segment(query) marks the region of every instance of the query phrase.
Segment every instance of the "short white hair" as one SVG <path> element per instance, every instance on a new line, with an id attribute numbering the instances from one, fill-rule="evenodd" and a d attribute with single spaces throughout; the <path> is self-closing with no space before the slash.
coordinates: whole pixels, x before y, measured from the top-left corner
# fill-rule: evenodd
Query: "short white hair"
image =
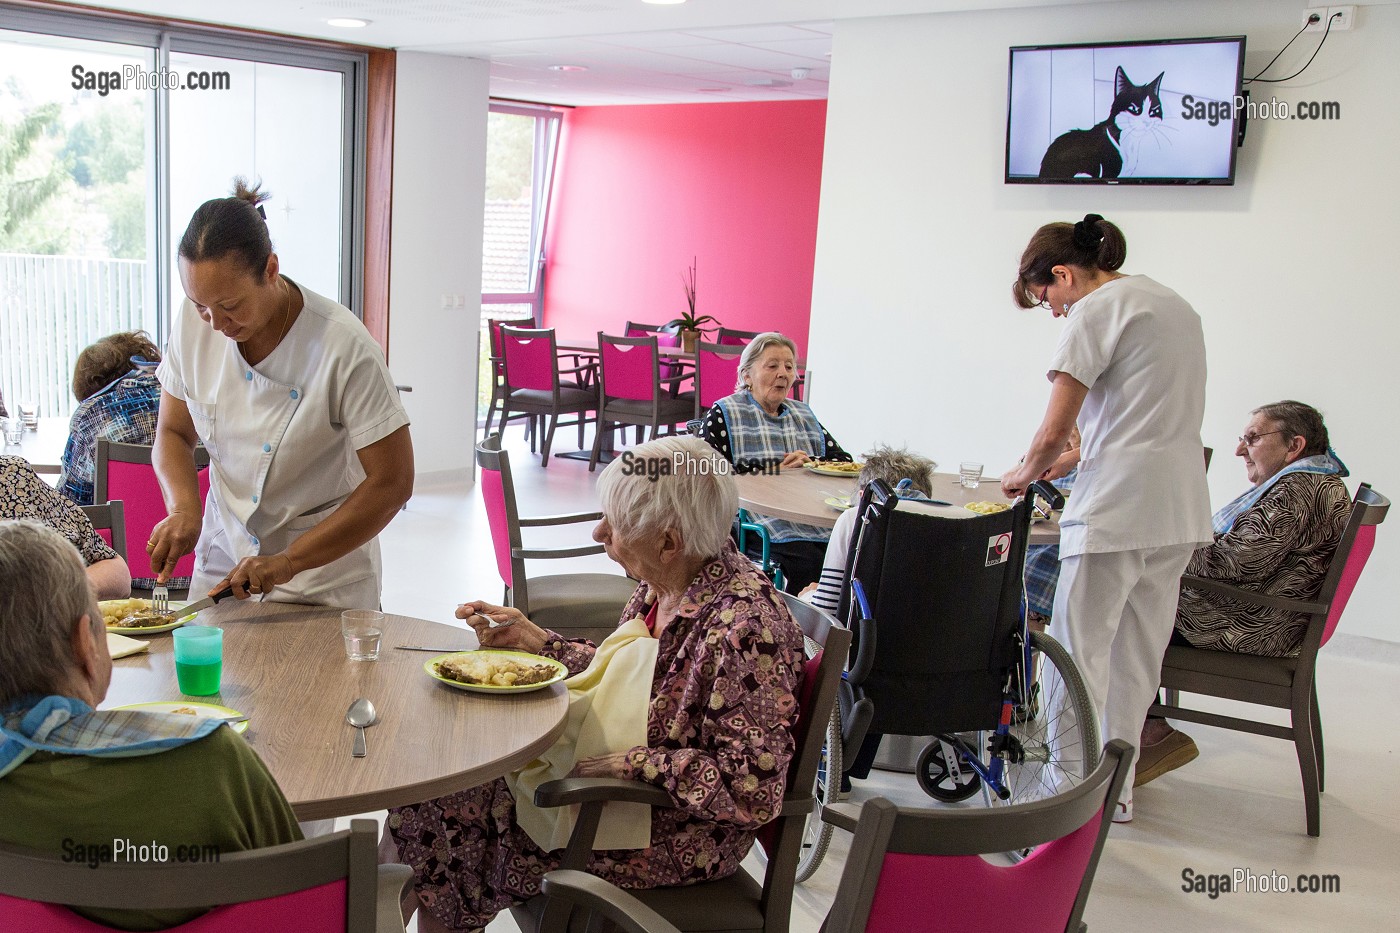
<path id="1" fill-rule="evenodd" d="M 797 357 L 797 348 L 793 340 L 778 332 L 764 332 L 752 339 L 742 352 L 740 358 L 735 389 L 740 392 L 747 387 L 746 377 L 765 351 L 774 346 L 784 346 L 792 352 L 795 361 Z"/>
<path id="2" fill-rule="evenodd" d="M 660 438 L 625 451 L 602 472 L 598 485 L 604 515 L 616 534 L 625 540 L 655 536 L 670 528 L 680 533 L 686 557 L 713 558 L 722 551 L 738 509 L 738 493 L 729 462 L 700 438 L 682 435 Z"/>

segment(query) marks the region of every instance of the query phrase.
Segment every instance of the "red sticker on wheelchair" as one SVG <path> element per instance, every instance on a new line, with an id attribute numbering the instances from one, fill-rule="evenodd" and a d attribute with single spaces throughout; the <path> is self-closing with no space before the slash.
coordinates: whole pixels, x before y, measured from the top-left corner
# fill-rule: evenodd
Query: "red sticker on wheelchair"
<path id="1" fill-rule="evenodd" d="M 985 566 L 989 567 L 1005 563 L 1009 558 L 1009 553 L 1012 537 L 1010 533 L 1003 533 L 989 537 L 988 543 Z"/>

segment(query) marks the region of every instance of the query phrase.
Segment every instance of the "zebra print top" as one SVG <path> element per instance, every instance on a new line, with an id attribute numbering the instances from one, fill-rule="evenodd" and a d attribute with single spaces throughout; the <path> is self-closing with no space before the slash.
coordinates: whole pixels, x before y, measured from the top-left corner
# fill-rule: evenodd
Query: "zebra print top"
<path id="1" fill-rule="evenodd" d="M 1256 503 L 1239 516 L 1230 532 L 1216 536 L 1214 543 L 1195 551 L 1185 573 L 1211 578 L 1272 595 L 1307 600 L 1317 596 L 1352 509 L 1347 488 L 1338 476 L 1299 472 L 1283 477 Z M 1274 657 L 1294 657 L 1299 653 L 1307 617 L 1271 608 L 1245 604 L 1221 595 L 1185 588 L 1181 590 L 1175 627 L 1194 647 Z"/>

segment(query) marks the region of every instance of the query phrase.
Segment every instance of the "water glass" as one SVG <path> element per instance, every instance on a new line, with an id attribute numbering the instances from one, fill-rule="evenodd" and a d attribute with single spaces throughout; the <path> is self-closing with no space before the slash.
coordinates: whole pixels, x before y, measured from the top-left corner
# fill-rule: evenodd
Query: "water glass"
<path id="1" fill-rule="evenodd" d="M 375 661 L 379 656 L 384 616 L 382 612 L 371 610 L 347 610 L 341 613 L 342 634 L 347 657 L 353 661 Z"/>
<path id="2" fill-rule="evenodd" d="M 37 404 L 32 401 L 21 401 L 18 406 L 18 413 L 24 428 L 31 431 L 37 430 L 38 424 Z"/>
<path id="3" fill-rule="evenodd" d="M 983 464 L 975 462 L 965 461 L 960 463 L 960 483 L 963 488 L 974 489 L 979 486 L 983 471 Z"/>
<path id="4" fill-rule="evenodd" d="M 172 633 L 177 680 L 182 693 L 191 696 L 206 696 L 217 694 L 220 690 L 222 667 L 222 629 L 216 627 L 187 625 L 177 629 Z"/>
<path id="5" fill-rule="evenodd" d="M 21 420 L 17 417 L 4 420 L 3 425 L 4 443 L 8 446 L 19 446 L 22 440 L 23 424 Z"/>

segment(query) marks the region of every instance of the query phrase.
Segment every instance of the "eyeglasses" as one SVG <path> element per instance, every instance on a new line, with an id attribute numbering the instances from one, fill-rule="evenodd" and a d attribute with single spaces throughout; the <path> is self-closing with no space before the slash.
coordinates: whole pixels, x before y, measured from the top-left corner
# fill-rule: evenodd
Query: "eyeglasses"
<path id="1" fill-rule="evenodd" d="M 1238 438 L 1239 443 L 1249 448 L 1255 447 L 1262 438 L 1275 434 L 1280 434 L 1284 433 L 1281 429 L 1274 431 L 1256 434 L 1252 433 L 1243 435 Z"/>
<path id="2" fill-rule="evenodd" d="M 1042 290 L 1038 301 L 1037 306 L 1043 309 L 1049 310 L 1051 307 L 1047 299 L 1048 289 L 1049 285 L 1047 284 Z"/>

